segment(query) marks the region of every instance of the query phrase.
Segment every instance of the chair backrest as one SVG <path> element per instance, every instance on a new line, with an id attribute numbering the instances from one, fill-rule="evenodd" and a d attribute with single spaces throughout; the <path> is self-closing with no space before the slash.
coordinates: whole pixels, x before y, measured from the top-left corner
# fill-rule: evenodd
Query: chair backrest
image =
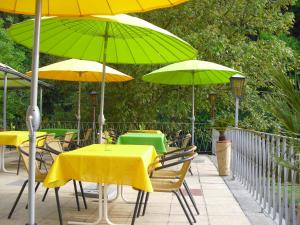
<path id="1" fill-rule="evenodd" d="M 52 140 L 46 143 L 46 148 L 50 150 L 49 152 L 51 156 L 52 159 L 55 160 L 57 158 L 58 154 L 54 154 L 53 152 L 50 151 L 52 150 L 56 151 L 58 153 L 62 153 L 64 151 L 63 148 L 62 144 L 61 144 L 60 140 Z"/>
<path id="2" fill-rule="evenodd" d="M 93 131 L 92 128 L 88 128 L 85 133 L 84 136 L 83 140 L 82 140 L 85 145 L 89 140 L 91 138 L 92 132 Z"/>
<path id="3" fill-rule="evenodd" d="M 73 132 L 66 132 L 64 136 L 63 142 L 63 146 L 61 146 L 65 149 L 69 148 L 70 144 L 75 133 Z"/>
<path id="4" fill-rule="evenodd" d="M 30 153 L 29 146 L 29 141 L 25 141 L 27 142 L 23 142 L 18 148 L 18 150 L 20 154 L 24 164 L 27 172 L 29 172 L 29 151 Z M 35 169 L 36 177 L 41 177 L 43 174 L 39 167 L 39 164 L 36 159 L 35 162 Z"/>
<path id="5" fill-rule="evenodd" d="M 187 147 L 190 141 L 192 136 L 190 136 L 192 135 L 188 133 L 183 139 L 182 142 L 181 148 L 183 148 Z"/>
<path id="6" fill-rule="evenodd" d="M 158 170 L 170 167 L 175 166 L 181 165 L 180 169 L 179 169 L 177 174 L 179 179 L 172 183 L 173 187 L 173 188 L 177 188 L 177 189 L 181 187 L 187 173 L 190 167 L 190 165 L 196 154 L 195 152 L 197 148 L 196 146 L 190 146 L 186 148 L 186 150 L 171 156 L 165 158 L 164 160 L 171 161 L 171 162 L 167 163 L 164 163 L 167 161 L 163 161 L 162 166 L 159 167 L 154 170 Z M 178 161 L 174 162 L 174 161 L 172 163 L 172 159 L 173 160 L 175 159 L 178 159 Z"/>

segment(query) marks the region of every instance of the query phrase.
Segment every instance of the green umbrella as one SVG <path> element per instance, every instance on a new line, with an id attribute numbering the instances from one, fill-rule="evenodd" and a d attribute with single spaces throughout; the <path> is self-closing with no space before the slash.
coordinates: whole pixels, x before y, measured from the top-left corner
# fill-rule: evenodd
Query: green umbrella
<path id="1" fill-rule="evenodd" d="M 239 73 L 239 72 L 230 68 L 217 64 L 209 62 L 196 60 L 191 60 L 177 63 L 161 68 L 143 76 L 142 79 L 145 81 L 159 84 L 178 85 L 193 85 L 192 98 L 192 144 L 194 144 L 194 125 L 195 121 L 194 110 L 194 85 L 217 84 L 230 82 L 229 78 L 233 75 Z"/>
<path id="2" fill-rule="evenodd" d="M 191 59 L 196 57 L 197 52 L 191 45 L 169 32 L 141 19 L 127 15 L 118 15 L 114 16 L 96 16 L 77 18 L 69 18 L 47 17 L 42 19 L 41 28 L 40 51 L 44 53 L 65 57 L 82 59 L 103 62 L 103 75 L 101 93 L 100 118 L 100 135 L 99 140 L 102 140 L 103 124 L 104 119 L 103 112 L 104 105 L 105 71 L 105 67 L 106 63 L 122 64 L 164 64 Z M 29 20 L 24 22 L 14 25 L 9 29 L 9 33 L 15 41 L 27 47 L 32 47 L 33 35 L 33 20 Z"/>

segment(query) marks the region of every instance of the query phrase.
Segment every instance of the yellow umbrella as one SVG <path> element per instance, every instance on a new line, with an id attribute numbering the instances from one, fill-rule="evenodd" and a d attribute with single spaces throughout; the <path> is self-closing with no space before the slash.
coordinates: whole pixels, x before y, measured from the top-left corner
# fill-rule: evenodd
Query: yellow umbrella
<path id="1" fill-rule="evenodd" d="M 42 0 L 42 15 L 47 16 L 73 16 L 96 15 L 111 15 L 123 13 L 143 12 L 155 9 L 160 8 L 172 7 L 187 1 L 188 0 L 123 0 L 121 1 L 111 0 L 48 0 Z M 0 4 L 0 11 L 4 11 L 12 13 L 23 14 L 35 15 L 35 4 L 36 0 L 2 0 Z"/>
<path id="2" fill-rule="evenodd" d="M 77 118 L 78 122 L 77 127 L 78 131 L 77 140 L 77 144 L 79 144 L 80 138 L 80 124 L 81 114 L 80 110 L 81 106 L 81 82 L 102 82 L 102 75 L 103 65 L 100 63 L 91 61 L 74 59 L 70 59 L 49 65 L 39 68 L 39 77 L 45 79 L 55 80 L 74 81 L 79 81 L 78 96 L 78 111 Z M 134 79 L 134 78 L 121 72 L 110 67 L 106 66 L 106 71 L 105 82 L 125 82 Z M 29 71 L 27 75 L 31 76 L 33 72 Z M 93 128 L 94 128 L 93 132 L 95 132 L 95 128 L 93 123 Z"/>

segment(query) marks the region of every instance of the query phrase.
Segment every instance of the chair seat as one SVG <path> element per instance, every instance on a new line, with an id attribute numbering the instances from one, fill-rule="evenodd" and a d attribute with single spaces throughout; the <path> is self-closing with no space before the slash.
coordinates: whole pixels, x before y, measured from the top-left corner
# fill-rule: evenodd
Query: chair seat
<path id="1" fill-rule="evenodd" d="M 37 173 L 36 175 L 36 179 L 35 177 L 36 182 L 41 182 L 42 183 L 46 177 L 47 175 L 47 173 Z"/>
<path id="2" fill-rule="evenodd" d="M 170 192 L 177 191 L 179 189 L 177 180 L 173 179 L 159 179 L 153 178 L 155 179 L 151 179 L 151 181 L 154 192 Z"/>
<path id="3" fill-rule="evenodd" d="M 180 171 L 174 170 L 164 170 L 166 169 L 162 170 L 154 171 L 152 175 L 153 178 L 168 178 L 170 179 L 175 178 L 180 176 Z"/>

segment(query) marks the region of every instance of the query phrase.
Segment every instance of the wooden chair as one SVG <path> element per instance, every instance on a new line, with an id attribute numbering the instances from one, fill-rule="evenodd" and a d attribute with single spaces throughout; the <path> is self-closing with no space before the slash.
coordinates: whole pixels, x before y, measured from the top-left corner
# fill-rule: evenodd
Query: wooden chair
<path id="1" fill-rule="evenodd" d="M 19 146 L 19 151 L 27 172 L 29 171 L 29 145 L 28 141 Z M 36 159 L 36 170 L 35 168 L 36 174 L 35 178 L 36 184 L 35 190 L 36 192 L 38 188 L 41 182 L 42 184 L 47 174 L 47 172 L 45 172 L 41 171 L 38 165 L 38 162 L 42 160 L 40 159 Z M 28 178 L 23 184 L 20 191 L 8 216 L 8 219 L 10 219 L 19 201 L 26 186 L 28 182 Z M 58 212 L 59 220 L 60 225 L 63 225 L 62 218 L 62 216 L 60 204 L 58 192 L 59 188 L 55 188 L 55 195 L 56 199 L 57 207 Z"/>
<path id="2" fill-rule="evenodd" d="M 181 171 L 176 168 L 174 169 L 163 169 L 155 171 L 154 170 L 151 176 L 152 178 L 165 179 L 177 179 L 180 175 Z M 189 146 L 189 147 L 177 149 L 172 151 L 168 152 L 161 156 L 161 162 L 164 163 L 169 160 L 170 160 L 170 156 L 175 155 L 175 157 L 181 156 L 180 155 L 180 153 L 187 153 L 187 154 L 191 153 L 195 153 L 197 148 L 196 146 Z M 200 214 L 194 198 L 190 189 L 186 181 L 184 179 L 183 184 L 183 185 L 194 207 L 197 214 L 198 215 Z M 173 157 L 171 157 L 171 160 L 173 160 Z"/>
<path id="3" fill-rule="evenodd" d="M 152 167 L 150 167 L 150 174 L 163 169 L 181 165 L 181 167 L 177 175 L 176 179 L 170 178 L 172 179 L 163 179 L 151 178 L 151 181 L 154 192 L 167 192 L 174 193 L 176 196 L 188 220 L 190 225 L 194 224 L 193 223 L 187 211 L 187 208 L 192 217 L 194 222 L 196 222 L 195 218 L 180 188 L 183 184 L 186 175 L 192 161 L 194 157 L 194 153 L 189 151 L 185 152 L 182 152 L 172 156 L 168 157 L 165 163 L 161 166 L 157 167 L 157 162 L 154 163 Z M 138 193 L 131 224 L 134 225 L 136 217 L 138 217 L 140 213 L 142 205 L 144 194 L 145 192 L 139 190 Z M 144 216 L 149 197 L 149 193 L 147 193 L 144 205 L 143 214 Z M 174 159 L 175 159 L 180 158 L 180 160 L 173 162 L 168 161 Z M 159 160 L 159 162 L 163 163 L 163 160 Z M 184 207 L 183 200 L 186 205 Z M 182 196 L 183 202 L 181 199 Z"/>
<path id="4" fill-rule="evenodd" d="M 49 141 L 54 139 L 55 138 L 55 134 L 53 133 L 49 133 L 51 134 L 48 134 L 40 136 L 37 137 L 37 146 L 41 147 L 45 147 L 45 143 Z M 39 162 L 40 166 L 40 170 L 43 164 L 44 166 L 47 172 L 47 168 L 45 164 L 46 163 L 42 163 L 43 159 L 43 155 L 44 151 L 37 147 L 36 152 L 39 156 L 42 161 Z M 21 154 L 19 155 L 17 171 L 17 175 L 19 175 L 20 166 L 21 162 Z"/>
<path id="5" fill-rule="evenodd" d="M 74 142 L 73 143 L 72 139 L 75 134 L 74 132 L 66 132 L 64 135 L 63 139 L 61 140 L 62 146 L 65 151 L 71 150 L 72 145 Z"/>
<path id="6" fill-rule="evenodd" d="M 51 156 L 53 161 L 57 158 L 58 155 L 64 152 L 64 150 L 60 140 L 53 140 L 46 143 L 46 148 L 49 152 Z M 80 211 L 80 206 L 79 202 L 77 189 L 77 185 L 75 180 L 73 180 L 73 184 L 75 193 L 76 202 L 77 206 L 77 210 Z M 87 209 L 87 205 L 81 181 L 78 181 L 79 185 L 85 209 Z M 46 189 L 46 191 L 43 197 L 42 201 L 44 201 L 47 195 L 48 189 Z"/>
<path id="7" fill-rule="evenodd" d="M 93 130 L 91 129 L 93 128 L 88 128 L 85 133 L 83 139 L 80 139 L 80 146 L 83 147 L 87 145 L 88 145 L 89 142 L 91 138 Z"/>

